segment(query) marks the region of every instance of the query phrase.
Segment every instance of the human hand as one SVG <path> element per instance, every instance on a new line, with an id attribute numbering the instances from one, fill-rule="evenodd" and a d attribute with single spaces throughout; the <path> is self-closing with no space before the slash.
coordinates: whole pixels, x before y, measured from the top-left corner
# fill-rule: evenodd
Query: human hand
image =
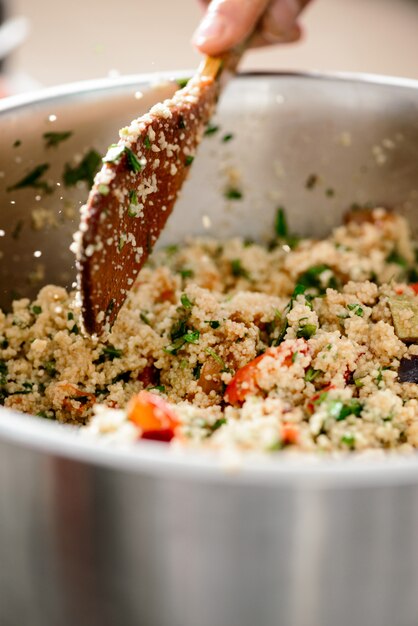
<path id="1" fill-rule="evenodd" d="M 301 35 L 301 29 L 297 21 L 300 13 L 311 0 L 211 0 L 198 0 L 207 8 L 205 15 L 193 37 L 193 43 L 202 53 L 213 56 L 223 53 L 246 39 L 258 25 L 250 41 L 251 47 L 297 41 Z"/>

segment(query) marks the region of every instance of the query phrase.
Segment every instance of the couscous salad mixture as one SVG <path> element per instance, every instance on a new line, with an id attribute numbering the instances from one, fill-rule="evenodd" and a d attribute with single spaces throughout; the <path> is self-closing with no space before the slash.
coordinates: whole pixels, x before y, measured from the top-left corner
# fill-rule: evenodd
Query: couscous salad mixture
<path id="1" fill-rule="evenodd" d="M 0 313 L 0 405 L 57 421 L 80 425 L 90 435 L 110 443 L 133 443 L 146 437 L 186 447 L 261 451 L 274 453 L 285 448 L 309 452 L 360 451 L 371 449 L 395 449 L 407 453 L 418 447 L 418 277 L 416 252 L 407 222 L 397 214 L 378 208 L 351 210 L 343 224 L 322 240 L 300 239 L 289 235 L 283 210 L 278 211 L 274 238 L 267 246 L 236 238 L 225 241 L 196 238 L 154 253 L 139 277 L 113 328 L 105 339 L 84 336 L 74 294 L 54 285 L 43 287 L 35 301 L 15 300 L 11 314 Z"/>

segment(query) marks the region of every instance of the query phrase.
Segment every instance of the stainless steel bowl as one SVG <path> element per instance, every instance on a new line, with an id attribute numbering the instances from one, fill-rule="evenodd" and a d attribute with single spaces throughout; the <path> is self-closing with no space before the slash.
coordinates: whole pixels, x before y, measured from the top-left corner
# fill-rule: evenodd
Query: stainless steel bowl
<path id="1" fill-rule="evenodd" d="M 245 459 L 234 473 L 210 455 L 177 455 L 161 443 L 143 442 L 131 450 L 111 449 L 87 441 L 75 430 L 0 408 L 0 625 L 5 626 L 114 626 L 332 626 L 417 626 L 418 614 L 418 457 L 335 461 L 323 459 Z M 395 207 L 409 216 L 418 231 L 418 82 L 366 77 L 272 74 L 242 76 L 231 83 L 221 101 L 216 120 L 223 130 L 204 141 L 187 186 L 164 234 L 165 243 L 205 231 L 223 237 L 236 233 L 262 239 L 271 232 L 278 203 L 286 207 L 292 229 L 303 234 L 324 235 L 352 203 L 379 203 Z M 44 282 L 70 285 L 74 278 L 73 259 L 68 249 L 78 217 L 71 218 L 71 207 L 85 199 L 86 188 L 64 188 L 62 174 L 65 166 L 94 146 L 101 153 L 115 138 L 119 127 L 174 90 L 173 82 L 155 84 L 155 75 L 52 89 L 33 97 L 13 99 L 0 104 L 1 152 L 0 156 L 1 250 L 0 281 L 2 306 L 7 307 L 15 293 L 32 296 Z M 57 190 L 48 196 L 32 189 L 6 191 L 36 165 L 51 164 L 43 178 Z M 222 194 L 232 167 L 242 173 L 244 200 L 228 204 Z M 45 148 L 44 132 L 72 130 L 74 135 L 55 148 Z M 36 231 L 36 207 L 47 210 L 40 213 L 50 225 Z M 234 132 L 234 139 L 226 144 L 221 141 L 222 132 Z M 314 189 L 305 184 L 312 173 L 318 178 Z"/>

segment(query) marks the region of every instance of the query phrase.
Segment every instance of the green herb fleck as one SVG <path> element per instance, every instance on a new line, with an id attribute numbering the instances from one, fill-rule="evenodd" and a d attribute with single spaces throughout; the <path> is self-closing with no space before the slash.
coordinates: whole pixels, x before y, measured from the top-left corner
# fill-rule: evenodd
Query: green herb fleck
<path id="1" fill-rule="evenodd" d="M 45 181 L 41 180 L 46 171 L 50 168 L 50 165 L 46 163 L 37 166 L 26 175 L 19 181 L 11 186 L 8 187 L 7 190 L 9 192 L 29 187 L 41 190 L 48 194 L 53 192 L 53 188 Z"/>
<path id="2" fill-rule="evenodd" d="M 72 311 L 69 311 L 67 314 L 67 320 L 69 321 L 74 320 L 74 315 Z"/>
<path id="3" fill-rule="evenodd" d="M 327 288 L 337 288 L 338 284 L 334 274 L 329 266 L 325 264 L 313 266 L 300 275 L 298 279 L 298 284 L 302 285 L 306 288 L 313 288 L 318 290 L 319 294 L 324 294 Z M 325 284 L 321 279 L 321 275 L 325 272 L 330 272 L 330 276 Z"/>
<path id="4" fill-rule="evenodd" d="M 210 124 L 209 123 L 204 132 L 205 137 L 206 136 L 210 136 L 214 134 L 219 131 L 219 126 Z"/>
<path id="5" fill-rule="evenodd" d="M 98 188 L 98 193 L 100 193 L 102 195 L 106 196 L 109 194 L 110 190 L 110 189 L 109 185 L 103 184 L 99 184 L 97 190 Z"/>
<path id="6" fill-rule="evenodd" d="M 222 358 L 212 349 L 211 348 L 207 348 L 206 347 L 205 352 L 209 355 L 221 366 L 222 370 L 222 372 L 228 372 L 229 370 L 226 365 Z"/>
<path id="7" fill-rule="evenodd" d="M 177 129 L 182 129 L 186 128 L 185 120 L 183 115 L 179 115 L 177 127 L 179 128 Z"/>
<path id="8" fill-rule="evenodd" d="M 166 389 L 164 385 L 156 385 L 148 387 L 148 390 L 156 390 L 162 393 L 165 393 Z"/>
<path id="9" fill-rule="evenodd" d="M 408 264 L 407 260 L 394 249 L 386 258 L 386 262 L 396 264 L 403 268 L 408 268 Z"/>
<path id="10" fill-rule="evenodd" d="M 110 344 L 107 344 L 109 345 L 103 347 L 102 352 L 100 358 L 99 356 L 99 362 L 102 362 L 106 359 L 112 361 L 117 358 L 121 358 L 123 354 L 123 352 L 121 349 L 117 349 L 114 345 Z M 100 359 L 103 358 L 103 360 L 101 361 Z"/>
<path id="11" fill-rule="evenodd" d="M 306 371 L 304 379 L 307 382 L 312 382 L 320 375 L 321 371 L 319 370 L 315 370 L 315 369 L 311 367 Z"/>
<path id="12" fill-rule="evenodd" d="M 22 143 L 21 140 L 17 139 L 13 144 L 14 149 L 15 148 L 20 147 Z"/>
<path id="13" fill-rule="evenodd" d="M 210 320 L 208 321 L 205 322 L 213 329 L 216 329 L 220 327 L 220 322 L 216 320 Z"/>
<path id="14" fill-rule="evenodd" d="M 231 260 L 231 271 L 233 275 L 233 276 L 238 278 L 241 277 L 250 280 L 250 275 L 247 269 L 244 268 L 240 259 L 235 259 Z"/>
<path id="15" fill-rule="evenodd" d="M 185 268 L 184 269 L 180 269 L 178 272 L 181 276 L 184 279 L 191 278 L 195 275 L 194 274 L 193 270 Z"/>
<path id="16" fill-rule="evenodd" d="M 183 293 L 180 298 L 182 306 L 186 309 L 191 309 L 193 305 L 193 304 L 188 297 L 187 294 Z"/>
<path id="17" fill-rule="evenodd" d="M 85 155 L 78 165 L 73 166 L 66 162 L 63 175 L 63 179 L 65 186 L 69 187 L 74 186 L 79 182 L 83 181 L 87 183 L 87 185 L 91 187 L 94 181 L 94 177 L 100 167 L 101 161 L 101 157 L 99 153 L 93 149 L 88 152 Z"/>
<path id="18" fill-rule="evenodd" d="M 222 426 L 227 423 L 227 422 L 226 418 L 222 417 L 223 418 L 218 418 L 213 424 L 209 425 L 208 426 L 209 433 L 208 436 L 209 436 L 214 432 L 220 428 Z"/>
<path id="19" fill-rule="evenodd" d="M 222 140 L 223 143 L 226 143 L 230 141 L 234 138 L 234 135 L 231 133 L 227 133 L 223 135 Z"/>
<path id="20" fill-rule="evenodd" d="M 118 251 L 121 252 L 125 245 L 127 240 L 126 234 L 124 233 L 123 232 L 120 236 L 118 244 Z"/>
<path id="21" fill-rule="evenodd" d="M 63 131 L 59 132 L 46 132 L 42 135 L 45 141 L 45 148 L 55 147 L 72 136 L 74 132 L 70 131 Z"/>
<path id="22" fill-rule="evenodd" d="M 186 86 L 190 79 L 190 77 L 186 77 L 188 78 L 180 78 L 176 79 L 176 82 L 180 89 L 184 88 Z"/>
<path id="23" fill-rule="evenodd" d="M 42 313 L 42 307 L 38 305 L 33 305 L 31 308 L 31 310 L 34 315 L 38 315 Z"/>
<path id="24" fill-rule="evenodd" d="M 106 316 L 109 316 L 113 310 L 115 305 L 115 300 L 113 299 L 111 299 L 108 304 L 107 308 L 106 309 Z"/>
<path id="25" fill-rule="evenodd" d="M 275 228 L 276 236 L 279 238 L 286 238 L 288 235 L 288 228 L 286 215 L 283 207 L 278 207 L 276 215 Z"/>
<path id="26" fill-rule="evenodd" d="M 53 359 L 49 361 L 48 361 L 43 364 L 43 368 L 46 372 L 51 378 L 55 377 L 57 373 L 56 365 L 56 361 Z"/>
<path id="27" fill-rule="evenodd" d="M 356 316 L 362 317 L 364 315 L 364 311 L 362 307 L 358 303 L 356 304 L 348 304 L 347 307 L 349 310 L 354 312 Z"/>
<path id="28" fill-rule="evenodd" d="M 350 448 L 350 449 L 354 449 L 355 447 L 355 436 L 352 434 L 344 434 L 341 438 L 341 443 L 344 444 Z"/>
<path id="29" fill-rule="evenodd" d="M 149 326 L 151 325 L 148 317 L 146 312 L 145 311 L 141 311 L 140 314 L 140 318 L 142 322 Z"/>
<path id="30" fill-rule="evenodd" d="M 185 158 L 185 166 L 190 166 L 192 163 L 194 159 L 194 156 L 191 155 L 187 155 Z"/>
<path id="31" fill-rule="evenodd" d="M 238 188 L 233 187 L 229 187 L 225 190 L 224 195 L 225 199 L 234 200 L 238 200 L 243 198 L 243 194 L 242 193 Z"/>
<path id="32" fill-rule="evenodd" d="M 295 335 L 299 338 L 310 339 L 317 331 L 317 326 L 313 324 L 306 324 L 299 327 Z"/>
<path id="33" fill-rule="evenodd" d="M 151 149 L 151 143 L 148 135 L 146 135 L 144 141 L 144 145 L 147 150 Z"/>

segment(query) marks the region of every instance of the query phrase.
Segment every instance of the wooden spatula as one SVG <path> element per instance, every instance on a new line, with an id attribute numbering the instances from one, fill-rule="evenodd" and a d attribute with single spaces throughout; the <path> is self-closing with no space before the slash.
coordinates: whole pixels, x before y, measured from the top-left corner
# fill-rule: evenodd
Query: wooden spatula
<path id="1" fill-rule="evenodd" d="M 221 86 L 220 75 L 235 69 L 244 48 L 238 52 L 234 51 L 221 58 L 207 57 L 191 80 L 169 100 L 154 106 L 148 114 L 132 122 L 128 128 L 121 130 L 119 143 L 109 148 L 101 170 L 97 175 L 86 205 L 82 210 L 79 232 L 75 236 L 79 288 L 84 325 L 87 333 L 100 335 L 110 329 L 139 271 L 150 253 L 166 222 L 189 170 L 205 128 L 213 113 Z"/>

